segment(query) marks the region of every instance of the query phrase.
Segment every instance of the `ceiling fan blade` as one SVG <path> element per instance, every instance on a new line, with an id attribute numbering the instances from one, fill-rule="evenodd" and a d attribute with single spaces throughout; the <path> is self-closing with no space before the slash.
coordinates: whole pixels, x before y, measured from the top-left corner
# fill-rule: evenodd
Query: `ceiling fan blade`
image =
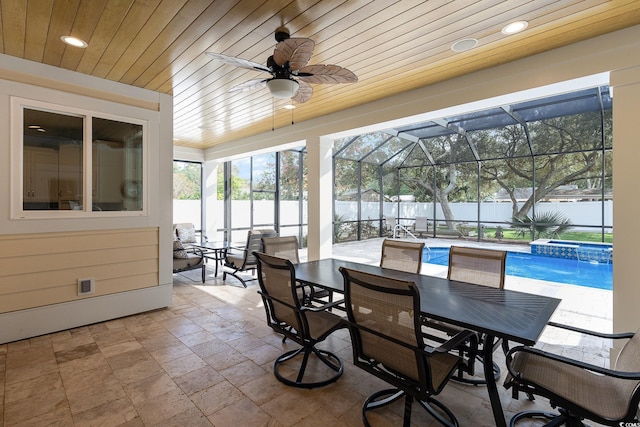
<path id="1" fill-rule="evenodd" d="M 253 79 L 237 85 L 231 88 L 228 92 L 242 92 L 261 88 L 262 87 L 266 87 L 266 83 L 268 79 Z"/>
<path id="2" fill-rule="evenodd" d="M 300 68 L 297 76 L 299 80 L 311 83 L 333 84 L 340 83 L 350 83 L 357 82 L 358 78 L 354 73 L 347 69 L 336 65 L 327 65 L 317 64 Z"/>
<path id="3" fill-rule="evenodd" d="M 313 51 L 315 44 L 313 40 L 305 38 L 289 38 L 278 43 L 276 46 L 273 57 L 274 61 L 280 66 L 283 66 L 287 61 L 291 65 L 288 67 L 292 70 L 297 70 L 305 66 L 313 55 Z"/>
<path id="4" fill-rule="evenodd" d="M 212 58 L 230 65 L 237 66 L 237 67 L 266 72 L 271 73 L 271 70 L 267 67 L 258 63 L 251 61 L 216 53 L 210 52 L 205 52 L 208 56 Z"/>
<path id="5" fill-rule="evenodd" d="M 311 85 L 303 81 L 298 81 L 299 85 L 298 91 L 296 93 L 292 98 L 295 102 L 302 103 L 306 102 L 310 99 L 313 94 L 313 89 Z"/>

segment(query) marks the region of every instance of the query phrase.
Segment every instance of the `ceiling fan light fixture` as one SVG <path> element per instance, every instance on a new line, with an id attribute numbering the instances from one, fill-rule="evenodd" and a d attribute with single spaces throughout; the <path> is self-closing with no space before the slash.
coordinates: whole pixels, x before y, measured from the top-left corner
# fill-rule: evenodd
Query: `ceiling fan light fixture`
<path id="1" fill-rule="evenodd" d="M 296 80 L 288 79 L 276 78 L 278 79 L 272 79 L 267 81 L 267 86 L 273 96 L 277 98 L 284 99 L 289 99 L 293 97 L 299 88 L 299 84 Z"/>

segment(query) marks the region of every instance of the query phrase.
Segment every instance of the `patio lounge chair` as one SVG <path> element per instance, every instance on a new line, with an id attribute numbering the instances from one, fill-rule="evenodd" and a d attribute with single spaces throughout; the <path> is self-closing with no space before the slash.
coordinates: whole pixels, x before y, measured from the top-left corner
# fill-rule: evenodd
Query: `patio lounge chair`
<path id="1" fill-rule="evenodd" d="M 173 241 L 173 274 L 196 269 L 201 269 L 202 282 L 204 283 L 206 279 L 206 265 L 203 253 L 199 248 L 191 247 L 185 247 L 180 240 L 176 238 Z"/>
<path id="2" fill-rule="evenodd" d="M 414 234 L 418 234 L 418 237 L 422 237 L 423 232 L 424 233 L 428 233 L 428 222 L 427 217 L 419 217 L 419 216 L 415 218 L 415 221 L 413 229 Z"/>

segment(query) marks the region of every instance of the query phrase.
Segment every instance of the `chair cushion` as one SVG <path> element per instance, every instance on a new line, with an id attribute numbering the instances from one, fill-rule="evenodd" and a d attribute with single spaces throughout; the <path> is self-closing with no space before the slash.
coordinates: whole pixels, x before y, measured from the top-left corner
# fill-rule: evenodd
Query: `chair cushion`
<path id="1" fill-rule="evenodd" d="M 173 258 L 184 259 L 189 258 L 189 255 L 184 248 L 182 244 L 181 240 L 176 239 L 174 240 L 173 241 Z"/>
<path id="2" fill-rule="evenodd" d="M 176 228 L 177 236 L 181 242 L 186 243 L 196 243 L 196 240 L 195 229 L 191 227 L 189 228 L 182 227 L 178 227 Z"/>
<path id="3" fill-rule="evenodd" d="M 241 265 L 242 267 L 244 261 L 244 257 L 243 253 L 240 253 L 236 254 L 228 254 L 225 260 L 226 265 L 234 266 L 237 268 L 241 268 Z"/>
<path id="4" fill-rule="evenodd" d="M 177 271 L 187 270 L 195 268 L 202 266 L 203 262 L 201 257 L 195 254 L 187 254 L 187 258 L 174 258 L 173 263 L 173 268 L 174 272 Z"/>

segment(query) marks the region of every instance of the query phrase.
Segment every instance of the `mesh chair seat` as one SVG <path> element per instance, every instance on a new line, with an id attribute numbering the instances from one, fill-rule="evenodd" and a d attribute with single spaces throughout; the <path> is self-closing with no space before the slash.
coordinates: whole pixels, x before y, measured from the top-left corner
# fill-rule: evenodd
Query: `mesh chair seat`
<path id="1" fill-rule="evenodd" d="M 309 312 L 306 314 L 309 327 L 309 335 L 312 340 L 319 341 L 323 339 L 330 333 L 342 326 L 341 324 L 342 320 L 341 318 L 329 312 L 322 311 L 318 312 Z"/>

